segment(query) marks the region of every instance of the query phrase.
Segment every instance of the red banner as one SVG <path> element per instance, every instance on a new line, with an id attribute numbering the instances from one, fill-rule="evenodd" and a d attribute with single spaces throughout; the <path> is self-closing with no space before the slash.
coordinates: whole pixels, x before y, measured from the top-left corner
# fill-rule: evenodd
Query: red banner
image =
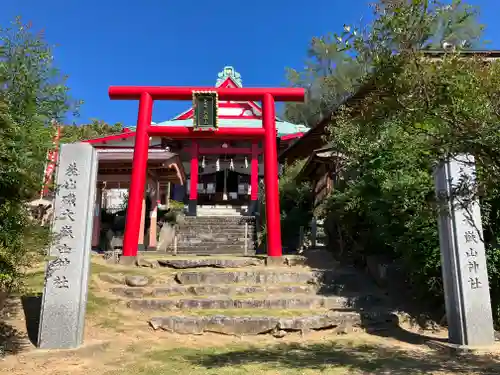
<path id="1" fill-rule="evenodd" d="M 59 144 L 61 133 L 61 126 L 53 122 L 55 128 L 55 132 L 53 140 L 53 145 L 52 149 L 48 150 L 47 157 L 47 164 L 45 169 L 41 194 L 40 198 L 42 198 L 49 193 L 49 187 L 58 159 Z"/>

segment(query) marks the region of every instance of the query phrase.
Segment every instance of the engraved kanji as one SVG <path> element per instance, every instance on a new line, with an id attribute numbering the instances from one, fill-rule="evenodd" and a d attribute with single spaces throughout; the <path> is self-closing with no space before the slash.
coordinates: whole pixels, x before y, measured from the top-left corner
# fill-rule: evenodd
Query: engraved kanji
<path id="1" fill-rule="evenodd" d="M 62 200 L 63 204 L 74 207 L 76 206 L 76 195 L 73 193 L 68 193 L 68 194 L 62 197 Z"/>
<path id="2" fill-rule="evenodd" d="M 69 164 L 66 170 L 66 176 L 77 176 L 79 175 L 79 171 L 77 167 L 76 162 L 73 162 Z"/>
<path id="3" fill-rule="evenodd" d="M 60 244 L 56 246 L 56 250 L 61 254 L 63 255 L 68 254 L 72 252 L 72 248 L 66 244 Z"/>
<path id="4" fill-rule="evenodd" d="M 471 289 L 478 289 L 482 287 L 482 284 L 478 277 L 471 277 L 470 279 L 469 277 L 469 282 Z"/>
<path id="5" fill-rule="evenodd" d="M 468 262 L 468 266 L 469 272 L 477 272 L 479 268 L 479 264 L 474 260 Z"/>
<path id="6" fill-rule="evenodd" d="M 66 208 L 60 213 L 59 218 L 59 219 L 64 220 L 69 219 L 67 220 L 74 221 L 75 221 L 75 212 L 72 210 L 68 208 Z"/>
<path id="7" fill-rule="evenodd" d="M 60 185 L 66 189 L 71 190 L 75 190 L 77 188 L 76 185 L 76 180 L 75 180 L 71 178 L 67 180 L 62 184 Z"/>
<path id="8" fill-rule="evenodd" d="M 52 261 L 51 264 L 52 267 L 61 267 L 66 266 L 70 264 L 70 260 L 68 258 L 64 257 L 65 258 L 58 258 Z"/>
<path id="9" fill-rule="evenodd" d="M 60 230 L 60 237 L 67 237 L 74 238 L 73 231 L 73 230 L 72 226 L 68 225 L 63 225 Z"/>
<path id="10" fill-rule="evenodd" d="M 466 252 L 467 257 L 477 257 L 478 253 L 478 251 L 477 250 L 473 248 L 469 248 L 469 251 Z"/>
<path id="11" fill-rule="evenodd" d="M 473 242 L 476 243 L 478 242 L 475 233 L 471 231 L 466 231 L 468 232 L 465 232 L 464 236 L 467 243 Z"/>
<path id="12" fill-rule="evenodd" d="M 69 282 L 66 276 L 56 276 L 53 280 L 54 286 L 57 288 L 69 288 Z"/>

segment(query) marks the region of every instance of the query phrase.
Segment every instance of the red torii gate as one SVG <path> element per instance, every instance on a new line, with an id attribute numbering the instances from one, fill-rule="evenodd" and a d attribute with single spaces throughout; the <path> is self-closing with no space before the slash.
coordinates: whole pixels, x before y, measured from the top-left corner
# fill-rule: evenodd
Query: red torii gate
<path id="1" fill-rule="evenodd" d="M 139 100 L 138 118 L 135 139 L 131 181 L 130 186 L 123 247 L 123 257 L 137 257 L 143 195 L 146 181 L 146 174 L 149 144 L 149 137 L 155 135 L 178 139 L 247 139 L 251 140 L 264 139 L 264 176 L 266 207 L 267 241 L 267 254 L 271 257 L 282 257 L 278 178 L 276 139 L 275 102 L 303 102 L 305 97 L 305 90 L 300 88 L 222 88 L 200 87 L 168 87 L 146 86 L 110 86 L 109 91 L 109 97 L 113 100 Z M 192 128 L 182 126 L 176 127 L 157 126 L 151 125 L 153 104 L 153 100 L 192 100 L 193 92 L 217 92 L 219 100 L 238 101 L 262 101 L 262 108 L 263 128 L 243 128 L 239 127 L 219 128 L 214 131 L 198 131 Z"/>

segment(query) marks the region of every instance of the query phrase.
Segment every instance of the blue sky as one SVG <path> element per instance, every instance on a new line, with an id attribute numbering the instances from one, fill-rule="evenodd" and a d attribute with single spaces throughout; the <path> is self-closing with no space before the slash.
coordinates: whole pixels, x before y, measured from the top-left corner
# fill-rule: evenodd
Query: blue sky
<path id="1" fill-rule="evenodd" d="M 78 123 L 85 123 L 91 118 L 98 118 L 110 123 L 121 122 L 127 125 L 135 125 L 137 113 L 137 102 L 110 101 L 107 95 L 108 85 L 214 86 L 219 71 L 226 65 L 232 65 L 242 76 L 244 86 L 281 86 L 286 84 L 285 67 L 303 67 L 307 45 L 311 37 L 341 30 L 344 23 L 355 24 L 363 17 L 369 16 L 368 0 L 317 0 L 310 2 L 299 0 L 208 1 L 198 0 L 185 1 L 177 0 L 3 0 L 0 15 L 0 25 L 5 26 L 19 14 L 26 21 L 32 21 L 34 29 L 44 29 L 47 41 L 57 46 L 55 53 L 56 65 L 68 76 L 72 97 L 85 100 Z M 481 21 L 487 25 L 486 38 L 494 42 L 487 48 L 500 48 L 500 26 L 494 26 L 500 7 L 498 0 L 472 0 L 468 2 L 481 7 Z M 160 122 L 171 118 L 189 107 L 189 102 L 156 102 L 152 121 Z"/>

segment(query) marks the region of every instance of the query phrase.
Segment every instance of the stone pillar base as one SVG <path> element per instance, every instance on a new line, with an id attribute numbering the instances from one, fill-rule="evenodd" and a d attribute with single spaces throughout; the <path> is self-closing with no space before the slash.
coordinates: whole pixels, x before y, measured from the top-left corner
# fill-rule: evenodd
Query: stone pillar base
<path id="1" fill-rule="evenodd" d="M 282 266 L 286 263 L 284 263 L 285 258 L 282 256 L 277 257 L 273 257 L 267 256 L 266 261 L 266 266 Z"/>
<path id="2" fill-rule="evenodd" d="M 197 216 L 197 200 L 189 200 L 188 205 L 188 209 L 187 216 Z"/>
<path id="3" fill-rule="evenodd" d="M 120 256 L 118 263 L 118 264 L 126 266 L 136 266 L 137 256 Z"/>
<path id="4" fill-rule="evenodd" d="M 258 200 L 250 200 L 248 207 L 248 216 L 254 216 L 257 211 L 258 207 Z"/>

